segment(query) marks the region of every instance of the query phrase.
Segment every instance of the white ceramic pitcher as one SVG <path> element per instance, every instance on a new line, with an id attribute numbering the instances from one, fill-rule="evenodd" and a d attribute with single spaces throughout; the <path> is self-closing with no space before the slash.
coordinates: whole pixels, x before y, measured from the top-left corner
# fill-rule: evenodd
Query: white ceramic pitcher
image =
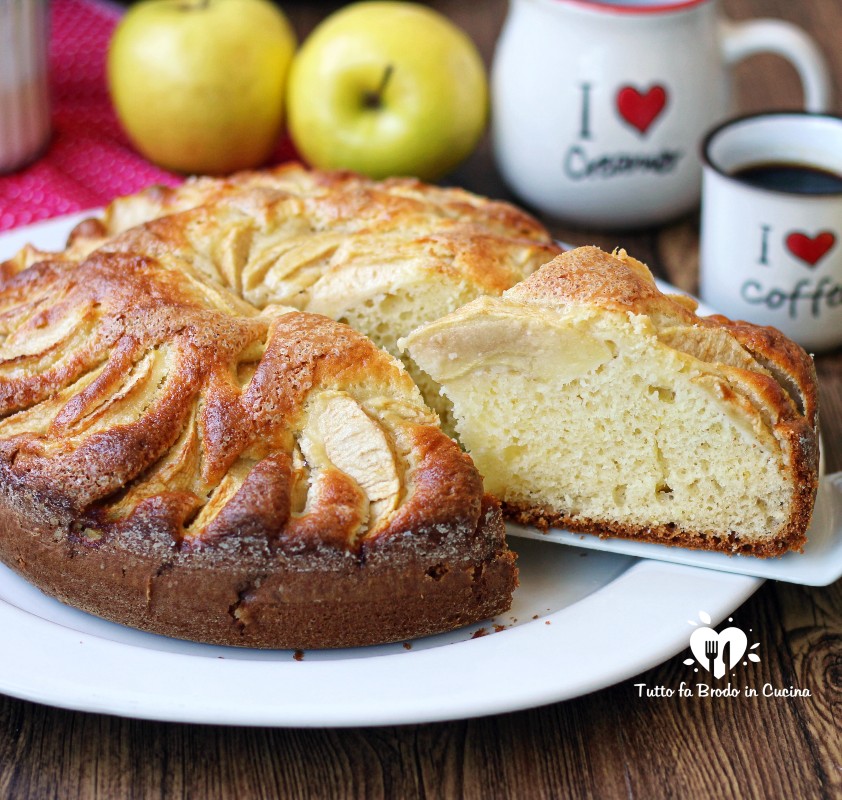
<path id="1" fill-rule="evenodd" d="M 718 0 L 600 2 L 596 0 L 513 0 L 497 47 L 492 74 L 494 151 L 504 179 L 522 199 L 543 212 L 581 225 L 599 227 L 635 227 L 656 224 L 692 209 L 699 199 L 701 175 L 699 144 L 705 132 L 732 113 L 730 68 L 735 62 L 760 51 L 776 52 L 793 62 L 802 82 L 807 111 L 826 112 L 831 92 L 827 68 L 815 43 L 800 29 L 782 21 L 762 20 L 734 23 L 721 18 Z"/>

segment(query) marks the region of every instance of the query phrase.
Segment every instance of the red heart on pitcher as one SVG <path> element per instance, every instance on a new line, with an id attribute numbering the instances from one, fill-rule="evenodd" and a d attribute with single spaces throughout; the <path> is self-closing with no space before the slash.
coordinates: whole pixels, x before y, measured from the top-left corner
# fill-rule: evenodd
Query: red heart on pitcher
<path id="1" fill-rule="evenodd" d="M 836 243 L 836 236 L 831 231 L 822 231 L 813 237 L 801 232 L 790 233 L 786 238 L 785 243 L 788 250 L 796 257 L 811 267 L 816 265 Z"/>
<path id="2" fill-rule="evenodd" d="M 665 108 L 667 101 L 667 93 L 664 87 L 659 85 L 653 85 L 644 93 L 632 86 L 621 87 L 617 94 L 616 103 L 619 114 L 626 122 L 644 134 Z"/>

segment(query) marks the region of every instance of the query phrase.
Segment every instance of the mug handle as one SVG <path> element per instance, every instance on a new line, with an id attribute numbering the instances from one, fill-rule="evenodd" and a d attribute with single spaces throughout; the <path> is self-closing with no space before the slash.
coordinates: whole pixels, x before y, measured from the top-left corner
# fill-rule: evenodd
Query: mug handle
<path id="1" fill-rule="evenodd" d="M 730 65 L 756 53 L 769 52 L 779 54 L 791 62 L 798 72 L 803 88 L 805 110 L 812 113 L 826 113 L 830 107 L 832 91 L 829 73 L 824 57 L 816 43 L 803 30 L 787 22 L 771 19 L 759 19 L 740 23 L 725 21 L 721 23 L 721 46 L 726 63 Z"/>

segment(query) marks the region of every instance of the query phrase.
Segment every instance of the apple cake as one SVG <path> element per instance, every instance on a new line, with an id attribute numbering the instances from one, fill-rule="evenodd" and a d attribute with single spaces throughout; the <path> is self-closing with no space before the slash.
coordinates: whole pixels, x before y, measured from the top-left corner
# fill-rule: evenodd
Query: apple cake
<path id="1" fill-rule="evenodd" d="M 211 643 L 278 648 L 341 647 L 393 641 L 440 632 L 504 612 L 517 582 L 514 555 L 506 548 L 500 503 L 487 495 L 473 461 L 445 434 L 403 365 L 377 345 L 396 351 L 397 336 L 484 293 L 499 294 L 559 251 L 538 223 L 509 205 L 401 178 L 378 183 L 345 173 L 317 173 L 295 166 L 223 180 L 196 179 L 177 189 L 156 189 L 114 202 L 103 218 L 79 225 L 63 253 L 45 253 L 30 247 L 0 266 L 0 559 L 43 590 L 88 612 L 149 631 Z"/>
<path id="2" fill-rule="evenodd" d="M 717 317 L 698 317 L 692 299 L 661 294 L 646 267 L 621 251 L 611 256 L 591 246 L 566 252 L 499 297 L 480 297 L 453 313 L 416 330 L 400 343 L 452 401 L 458 435 L 484 476 L 487 490 L 502 499 L 507 516 L 522 523 L 732 553 L 772 556 L 803 546 L 817 487 L 818 444 L 815 374 L 810 356 L 776 330 Z"/>

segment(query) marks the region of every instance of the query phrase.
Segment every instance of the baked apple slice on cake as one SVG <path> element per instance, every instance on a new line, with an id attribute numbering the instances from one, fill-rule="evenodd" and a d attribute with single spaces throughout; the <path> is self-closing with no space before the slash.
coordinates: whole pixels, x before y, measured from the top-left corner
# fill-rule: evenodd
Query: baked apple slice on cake
<path id="1" fill-rule="evenodd" d="M 166 255 L 100 252 L 73 266 L 41 261 L 0 284 L 0 559 L 44 591 L 69 604 L 111 620 L 153 632 L 204 642 L 266 648 L 314 648 L 374 644 L 433 634 L 493 616 L 508 609 L 517 580 L 513 554 L 507 549 L 499 504 L 486 495 L 474 464 L 443 431 L 402 365 L 356 330 L 322 316 L 289 309 L 260 313 L 225 288 L 165 264 Z"/>

